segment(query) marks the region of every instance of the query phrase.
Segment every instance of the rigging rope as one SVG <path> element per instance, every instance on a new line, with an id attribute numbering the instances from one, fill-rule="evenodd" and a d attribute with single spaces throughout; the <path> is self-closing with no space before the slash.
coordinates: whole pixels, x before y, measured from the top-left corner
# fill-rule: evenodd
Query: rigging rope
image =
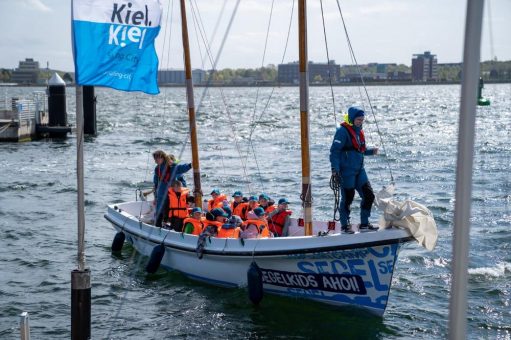
<path id="1" fill-rule="evenodd" d="M 367 90 L 366 85 L 354 52 L 349 36 L 340 5 L 339 0 L 336 0 L 338 9 L 340 14 L 346 37 L 350 53 L 351 54 L 355 64 L 361 80 L 370 108 L 377 130 L 383 150 L 385 154 L 385 158 L 389 171 L 391 179 L 391 183 L 394 183 L 394 179 L 391 168 L 389 160 L 387 156 L 386 148 L 385 146 L 375 113 L 374 112 L 372 103 Z"/>
<path id="2" fill-rule="evenodd" d="M 227 0 L 224 0 L 224 1 L 221 8 L 220 13 L 217 20 L 209 41 L 209 45 L 212 46 L 220 23 L 226 6 Z M 197 8 L 197 12 L 201 23 L 203 22 L 196 1 L 194 0 L 195 6 Z M 204 65 L 206 60 L 206 54 L 203 59 L 202 57 L 201 60 L 202 62 L 201 65 Z"/>
<path id="3" fill-rule="evenodd" d="M 252 123 L 251 131 L 249 135 L 249 141 L 250 143 L 252 139 L 252 135 L 259 122 L 269 106 L 270 102 L 271 99 L 275 89 L 275 86 L 273 86 L 269 97 L 263 110 L 258 118 L 255 122 L 252 121 L 253 125 Z M 287 52 L 287 49 L 292 25 L 294 10 L 295 1 L 293 0 L 292 3 L 291 13 L 288 28 L 286 40 L 282 57 L 281 61 L 281 65 L 283 63 Z"/>
<path id="4" fill-rule="evenodd" d="M 224 35 L 221 45 L 220 49 L 217 54 L 214 65 L 217 63 L 229 32 L 234 18 L 238 8 L 240 0 L 237 0 L 236 4 L 230 19 L 229 24 Z M 128 290 L 127 292 L 126 290 L 121 299 L 121 302 L 113 318 L 116 319 L 118 318 L 123 307 L 124 303 L 127 299 Z M 139 269 L 141 260 L 142 260 L 143 256 L 139 256 L 138 260 L 137 265 L 132 267 L 133 268 L 129 276 L 131 280 L 132 280 L 136 272 Z M 179 154 L 180 159 L 190 137 L 190 129 L 182 143 L 182 147 Z M 200 99 L 197 111 L 205 96 L 208 88 L 211 82 L 208 81 Z M 109 339 L 114 327 L 114 322 L 108 331 L 107 339 L 108 337 Z M 136 253 L 136 249 L 134 247 L 131 257 L 131 262 L 132 264 Z M 169 50 L 170 48 L 170 37 L 169 39 Z M 167 13 L 167 19 L 168 17 L 168 11 Z M 171 18 L 172 21 L 172 15 Z"/>
<path id="5" fill-rule="evenodd" d="M 160 117 L 162 124 L 164 123 L 165 114 L 168 108 L 167 105 L 167 98 L 168 92 L 165 88 L 164 95 L 164 100 Z M 149 168 L 150 170 L 149 163 L 150 163 L 152 154 L 151 150 L 151 146 L 150 144 L 146 161 L 146 169 L 144 179 L 145 182 L 149 175 Z M 174 0 L 168 2 L 166 17 L 166 21 L 168 24 L 169 11 L 170 13 L 170 23 L 172 23 L 173 19 L 173 8 Z M 165 54 L 165 47 L 167 40 L 167 28 L 164 32 L 163 43 L 162 49 L 160 53 L 160 58 L 162 61 Z M 170 24 L 169 24 L 168 28 L 169 32 L 169 36 L 168 43 L 170 50 L 170 46 L 172 35 Z M 153 134 L 155 130 L 151 129 L 150 136 L 150 140 L 153 141 Z M 137 99 L 137 106 L 139 110 L 141 101 Z M 167 56 L 167 64 L 166 66 L 168 70 L 169 63 L 169 59 Z"/>
<path id="6" fill-rule="evenodd" d="M 321 13 L 322 19 L 323 29 L 324 39 L 326 50 L 327 61 L 327 65 L 330 65 L 329 49 L 328 46 L 326 31 L 326 27 L 324 18 L 323 1 L 324 0 L 320 0 Z M 335 99 L 333 89 L 331 71 L 330 67 L 328 68 L 329 84 L 331 92 L 333 110 L 333 114 L 335 125 L 336 128 L 337 126 L 336 111 Z"/>
<path id="7" fill-rule="evenodd" d="M 269 96 L 263 109 L 257 120 L 251 120 L 251 127 L 248 140 L 249 144 L 252 145 L 252 150 L 254 150 L 252 141 L 252 137 L 255 130 L 257 126 L 266 112 L 268 108 L 274 92 L 276 87 L 273 86 Z M 282 57 L 281 63 L 283 63 L 286 55 L 290 34 L 291 29 L 292 25 L 294 10 L 295 1 L 293 0 L 292 3 L 291 13 L 288 28 L 286 40 Z M 248 149 L 245 159 L 247 160 L 250 152 Z"/>
<path id="8" fill-rule="evenodd" d="M 264 46 L 262 59 L 261 64 L 261 70 L 264 66 L 264 64 L 267 47 L 268 40 L 271 24 L 273 12 L 274 4 L 274 0 L 272 0 L 270 11 L 270 15 L 268 21 Z M 256 153 L 251 138 L 248 143 L 251 147 L 253 153 L 254 159 L 257 169 L 260 184 L 263 191 L 266 191 L 263 181 L 258 162 Z M 254 109 L 251 121 L 253 122 L 256 114 L 258 98 L 259 96 L 260 86 L 257 86 L 255 102 L 254 103 Z M 248 157 L 248 152 L 247 153 L 247 159 Z"/>
<path id="9" fill-rule="evenodd" d="M 226 98 L 222 88 L 219 88 L 223 104 L 230 124 L 232 128 L 232 134 L 233 132 L 235 146 L 237 151 L 240 156 L 240 160 L 244 175 L 250 193 L 251 191 L 250 182 L 248 178 L 247 168 L 246 163 L 241 156 L 241 148 L 238 141 L 238 136 L 234 125 L 232 116 L 228 106 Z M 200 34 L 206 49 L 206 53 L 212 65 L 212 73 L 208 79 L 206 87 L 207 88 L 213 78 L 213 75 L 216 70 L 216 66 L 219 56 L 218 54 L 216 61 L 213 61 L 210 48 L 210 45 L 207 40 L 204 28 L 197 5 L 195 5 L 197 13 L 199 13 L 198 20 L 192 5 L 192 11 L 194 19 L 198 21 L 199 29 Z M 221 46 L 222 48 L 225 41 L 227 35 L 225 35 Z M 231 16 L 231 24 L 233 18 Z M 236 6 L 239 4 L 239 0 Z"/>

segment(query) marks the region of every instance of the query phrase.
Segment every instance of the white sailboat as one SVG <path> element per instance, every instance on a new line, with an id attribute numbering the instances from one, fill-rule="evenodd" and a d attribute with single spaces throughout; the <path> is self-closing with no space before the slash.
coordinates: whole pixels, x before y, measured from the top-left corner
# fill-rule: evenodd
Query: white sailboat
<path id="1" fill-rule="evenodd" d="M 254 299 L 259 301 L 263 292 L 298 298 L 305 298 L 336 306 L 357 306 L 379 316 L 383 315 L 387 305 L 393 276 L 399 253 L 403 245 L 414 240 L 410 230 L 391 226 L 376 232 L 341 234 L 339 223 L 313 220 L 310 179 L 308 99 L 307 40 L 306 33 L 306 0 L 299 0 L 300 62 L 300 110 L 302 133 L 302 192 L 304 211 L 303 219 L 292 219 L 289 237 L 242 240 L 210 237 L 200 259 L 196 252 L 198 237 L 160 228 L 145 222 L 151 211 L 151 204 L 144 201 L 129 202 L 109 205 L 105 217 L 118 232 L 114 241 L 121 245 L 126 240 L 142 255 L 149 256 L 164 268 L 181 272 L 192 279 L 226 287 L 236 288 L 249 286 L 249 294 L 259 296 Z M 200 174 L 192 83 L 184 0 L 181 0 L 181 12 L 185 58 L 187 92 L 194 175 L 194 189 L 196 204 L 201 204 Z"/>

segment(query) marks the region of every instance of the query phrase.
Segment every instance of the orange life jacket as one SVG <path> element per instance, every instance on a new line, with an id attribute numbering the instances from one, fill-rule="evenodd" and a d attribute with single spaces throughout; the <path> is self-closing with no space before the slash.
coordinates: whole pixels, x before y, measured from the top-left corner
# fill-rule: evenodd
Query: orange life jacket
<path id="1" fill-rule="evenodd" d="M 234 205 L 235 203 L 233 200 L 231 203 L 231 207 L 232 215 L 236 215 L 242 218 L 245 216 L 248 209 L 248 203 L 242 202 L 238 203 L 235 207 Z"/>
<path id="2" fill-rule="evenodd" d="M 257 202 L 254 207 L 255 208 L 250 208 L 249 204 L 247 202 L 247 209 L 245 210 L 245 214 L 241 216 L 240 216 L 244 221 L 248 219 L 248 213 L 254 209 L 260 206 L 259 205 Z"/>
<path id="3" fill-rule="evenodd" d="M 355 131 L 352 126 L 348 124 L 344 121 L 341 125 L 346 128 L 351 138 L 352 145 L 354 150 L 359 152 L 363 154 L 366 150 L 365 138 L 363 130 L 360 130 L 359 140 L 358 138 L 357 140 L 357 136 Z M 346 150 L 350 150 L 350 148 L 345 148 Z M 357 142 L 360 141 L 360 144 Z"/>
<path id="4" fill-rule="evenodd" d="M 203 228 L 203 224 L 202 221 L 200 221 L 194 218 L 190 217 L 187 218 L 186 217 L 183 223 L 183 226 L 186 226 L 187 223 L 189 223 L 193 225 L 193 232 L 190 234 L 194 235 L 198 235 L 202 232 Z"/>
<path id="5" fill-rule="evenodd" d="M 239 227 L 229 228 L 224 228 L 223 226 L 218 228 L 218 233 L 216 237 L 221 238 L 239 238 L 240 233 L 241 229 Z"/>
<path id="6" fill-rule="evenodd" d="M 227 200 L 227 198 L 225 194 L 221 194 L 215 199 L 210 199 L 208 202 L 208 211 L 212 211 L 215 208 L 222 208 L 224 199 L 225 200 Z"/>
<path id="7" fill-rule="evenodd" d="M 282 236 L 283 228 L 285 223 L 286 217 L 291 215 L 293 211 L 289 210 L 285 210 L 280 212 L 268 219 L 269 230 L 275 234 L 279 235 L 277 236 Z"/>
<path id="8" fill-rule="evenodd" d="M 272 205 L 273 206 L 269 206 L 269 205 L 265 207 L 263 207 L 263 208 L 266 214 L 268 214 L 275 210 L 276 208 L 276 207 Z"/>
<path id="9" fill-rule="evenodd" d="M 259 234 L 261 238 L 267 238 L 271 236 L 268 226 L 268 224 L 266 220 L 262 220 L 256 219 L 258 220 L 247 220 L 243 222 L 244 229 L 249 226 L 248 225 L 252 224 L 256 226 Z"/>
<path id="10" fill-rule="evenodd" d="M 188 217 L 189 215 L 187 207 L 187 200 L 189 189 L 182 189 L 179 199 L 174 191 L 173 191 L 171 187 L 168 191 L 169 203 L 169 217 L 173 217 L 184 218 Z"/>
<path id="11" fill-rule="evenodd" d="M 206 220 L 204 220 L 203 223 L 203 229 L 204 229 L 208 226 L 212 225 L 217 227 L 217 229 L 220 229 L 224 223 L 222 222 Z"/>

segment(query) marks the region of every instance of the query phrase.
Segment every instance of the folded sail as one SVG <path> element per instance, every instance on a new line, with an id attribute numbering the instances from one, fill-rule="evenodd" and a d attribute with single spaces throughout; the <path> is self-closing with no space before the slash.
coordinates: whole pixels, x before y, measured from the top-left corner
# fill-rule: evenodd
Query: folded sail
<path id="1" fill-rule="evenodd" d="M 159 0 L 133 0 L 129 1 L 109 0 L 73 0 L 72 11 L 73 44 L 76 82 L 79 85 L 89 85 L 104 86 L 126 91 L 140 91 L 150 94 L 159 94 L 157 80 L 158 60 L 153 42 L 160 31 L 161 5 Z"/>
<path id="2" fill-rule="evenodd" d="M 383 213 L 380 220 L 380 225 L 384 228 L 391 226 L 400 227 L 409 230 L 412 235 L 420 245 L 431 251 L 435 248 L 438 237 L 438 233 L 436 223 L 432 214 L 428 208 L 416 202 L 409 200 L 402 202 L 392 199 L 394 191 L 394 185 L 389 185 L 376 194 L 375 203 Z"/>

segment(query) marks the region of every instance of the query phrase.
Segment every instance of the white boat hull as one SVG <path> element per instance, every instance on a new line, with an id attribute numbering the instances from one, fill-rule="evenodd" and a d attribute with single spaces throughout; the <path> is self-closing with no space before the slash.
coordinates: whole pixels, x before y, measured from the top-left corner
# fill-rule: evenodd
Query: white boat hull
<path id="1" fill-rule="evenodd" d="M 198 237 L 158 228 L 142 222 L 138 217 L 148 212 L 149 206 L 146 202 L 132 202 L 109 206 L 106 217 L 113 225 L 115 229 L 124 233 L 128 242 L 143 255 L 150 256 L 155 246 L 164 243 L 165 251 L 161 264 L 165 268 L 178 271 L 193 279 L 226 287 L 247 287 L 247 271 L 252 261 L 256 262 L 262 272 L 263 287 L 265 292 L 294 297 L 310 299 L 337 306 L 351 305 L 366 309 L 372 313 L 382 316 L 387 305 L 393 273 L 400 248 L 403 244 L 412 240 L 407 230 L 395 229 L 349 235 L 336 233 L 323 236 L 300 236 L 266 239 L 248 239 L 243 241 L 236 239 L 210 238 L 206 245 L 202 259 L 199 259 L 195 250 Z M 291 230 L 296 234 L 304 230 L 293 223 Z M 315 223 L 314 230 L 325 229 L 326 223 Z"/>

